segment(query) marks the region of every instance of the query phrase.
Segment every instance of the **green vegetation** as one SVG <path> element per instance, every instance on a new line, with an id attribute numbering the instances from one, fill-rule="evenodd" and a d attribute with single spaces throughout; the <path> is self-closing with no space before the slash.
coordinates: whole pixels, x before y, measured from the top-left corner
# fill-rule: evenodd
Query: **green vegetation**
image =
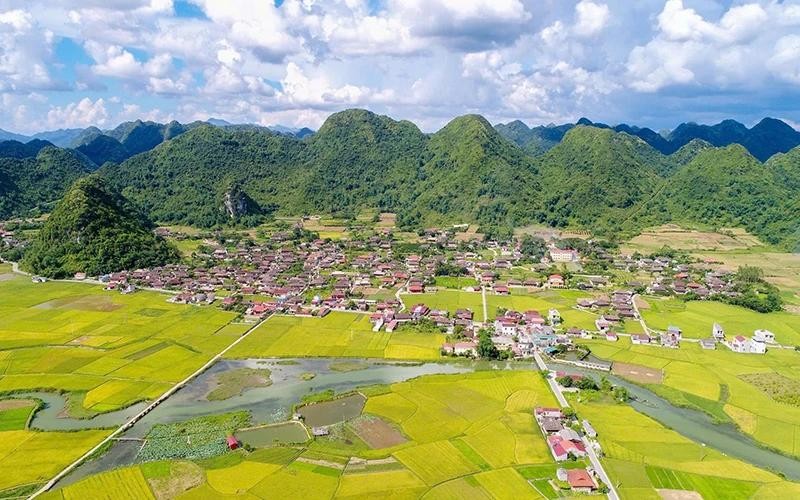
<path id="1" fill-rule="evenodd" d="M 79 178 L 88 174 L 90 170 L 88 165 L 74 152 L 47 146 L 34 157 L 18 158 L 0 157 L 0 219 L 5 219 L 17 215 L 33 215 L 51 211 L 56 201 L 60 199 L 71 184 Z"/>
<path id="2" fill-rule="evenodd" d="M 32 414 L 38 407 L 40 403 L 37 401 L 21 399 L 10 399 L 6 400 L 0 400 L 0 432 L 14 430 L 23 430 L 27 428 L 28 422 Z"/>
<path id="3" fill-rule="evenodd" d="M 155 266 L 177 260 L 177 250 L 152 233 L 152 225 L 138 213 L 124 198 L 110 190 L 106 182 L 97 175 L 82 178 L 75 182 L 50 216 L 25 255 L 23 266 L 34 273 L 57 278 L 68 277 L 78 272 L 84 272 L 92 276 L 120 270 Z"/>
<path id="4" fill-rule="evenodd" d="M 798 237 L 796 219 L 784 215 L 799 212 L 800 151 L 796 148 L 760 164 L 743 146 L 712 147 L 700 141 L 677 141 L 683 147 L 670 157 L 659 152 L 664 139 L 651 130 L 621 127 L 621 132 L 585 121 L 570 127 L 542 127 L 530 148 L 524 125 L 514 123 L 498 128 L 525 149 L 548 152 L 534 158 L 499 133 L 478 115 L 457 117 L 433 135 L 423 134 L 414 124 L 359 110 L 349 110 L 331 115 L 316 134 L 305 140 L 256 128 L 223 128 L 193 124 L 168 134 L 154 125 L 132 123 L 127 137 L 124 131 L 97 144 L 97 155 L 120 157 L 120 147 L 143 152 L 117 165 L 104 167 L 100 172 L 154 220 L 206 227 L 228 224 L 252 226 L 273 216 L 324 213 L 351 220 L 368 209 L 397 213 L 397 226 L 406 229 L 465 222 L 477 223 L 489 238 L 508 239 L 512 227 L 543 223 L 560 227 L 576 227 L 600 234 L 635 233 L 648 226 L 669 221 L 745 227 L 768 242 L 793 249 Z M 4 159 L 8 166 L 0 169 L 3 205 L 0 214 L 15 215 L 39 206 L 47 207 L 71 180 L 87 172 L 67 166 L 77 160 L 64 157 L 51 170 L 66 169 L 71 175 L 52 175 L 54 184 L 31 182 L 38 158 Z M 339 225 L 324 234 L 340 238 L 344 225 Z M 38 155 L 70 154 L 46 147 Z M 756 134 L 756 143 L 769 144 L 769 136 Z M 698 135 L 716 145 L 731 143 Z M 762 149 L 747 144 L 763 161 Z M 788 142 L 768 151 L 787 151 Z"/>
<path id="5" fill-rule="evenodd" d="M 247 426 L 250 420 L 249 412 L 237 412 L 226 414 L 195 418 L 187 421 L 171 424 L 157 424 L 151 429 L 146 438 L 146 442 L 137 455 L 137 459 L 144 462 L 158 460 L 183 459 L 201 459 L 208 458 L 225 453 L 228 449 L 226 437 L 232 434 L 234 430 Z"/>
<path id="6" fill-rule="evenodd" d="M 217 386 L 207 395 L 207 399 L 211 401 L 224 400 L 241 394 L 250 388 L 266 387 L 272 384 L 270 377 L 271 371 L 265 368 L 238 368 L 240 369 L 229 370 L 216 375 L 215 379 Z"/>

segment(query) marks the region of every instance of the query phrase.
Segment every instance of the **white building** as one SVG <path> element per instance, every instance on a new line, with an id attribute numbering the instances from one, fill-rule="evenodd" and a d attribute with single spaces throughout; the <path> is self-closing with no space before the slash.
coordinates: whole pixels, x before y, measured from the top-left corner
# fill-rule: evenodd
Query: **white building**
<path id="1" fill-rule="evenodd" d="M 552 262 L 576 262 L 580 259 L 577 251 L 570 249 L 565 249 L 551 248 L 549 252 Z"/>
<path id="2" fill-rule="evenodd" d="M 717 340 L 721 341 L 725 339 L 725 334 L 723 328 L 718 323 L 714 323 L 712 329 L 712 337 Z"/>
<path id="3" fill-rule="evenodd" d="M 774 333 L 768 330 L 763 329 L 759 329 L 754 332 L 753 339 L 759 342 L 775 343 L 775 337 Z"/>

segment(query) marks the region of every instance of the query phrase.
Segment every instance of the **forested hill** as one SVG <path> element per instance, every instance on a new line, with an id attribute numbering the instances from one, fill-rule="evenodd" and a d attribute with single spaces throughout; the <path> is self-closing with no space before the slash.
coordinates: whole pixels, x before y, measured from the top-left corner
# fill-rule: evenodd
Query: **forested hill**
<path id="1" fill-rule="evenodd" d="M 221 224 L 251 225 L 273 214 L 330 213 L 352 218 L 362 207 L 397 212 L 400 226 L 413 228 L 462 222 L 477 222 L 492 235 L 508 234 L 512 227 L 534 223 L 578 227 L 608 235 L 633 232 L 648 224 L 667 221 L 693 221 L 716 225 L 743 225 L 769 242 L 790 245 L 797 237 L 800 214 L 795 213 L 800 192 L 800 149 L 794 149 L 763 164 L 738 145 L 720 148 L 698 138 L 666 156 L 638 136 L 591 124 L 571 126 L 548 152 L 534 156 L 504 136 L 479 115 L 458 116 L 435 134 L 423 134 L 414 124 L 360 110 L 349 110 L 331 115 L 317 133 L 302 140 L 294 136 L 253 127 L 222 128 L 208 125 L 197 126 L 117 165 L 107 164 L 99 172 L 153 220 L 209 227 Z M 53 202 L 59 183 L 52 183 L 54 188 L 38 197 L 14 195 L 15 203 L 5 206 L 5 214 L 15 214 Z M 32 185 L 18 180 L 11 191 L 29 190 Z M 0 164 L 0 175 L 16 171 Z M 34 159 L 13 160 L 32 163 L 21 170 L 36 166 Z M 81 167 L 71 175 L 85 175 L 87 168 Z"/>
<path id="2" fill-rule="evenodd" d="M 96 275 L 127 269 L 156 266 L 179 260 L 177 250 L 152 232 L 153 226 L 134 206 L 108 186 L 107 181 L 95 174 L 80 178 L 71 186 L 36 236 L 31 246 L 25 253 L 23 267 L 34 273 L 55 278 L 69 277 L 78 272 Z"/>

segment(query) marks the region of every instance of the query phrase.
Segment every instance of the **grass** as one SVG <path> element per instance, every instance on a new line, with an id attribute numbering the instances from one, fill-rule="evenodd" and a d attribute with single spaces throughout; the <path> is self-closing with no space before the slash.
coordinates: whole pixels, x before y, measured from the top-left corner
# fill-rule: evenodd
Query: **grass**
<path id="1" fill-rule="evenodd" d="M 435 286 L 443 288 L 459 290 L 466 287 L 477 286 L 478 282 L 473 277 L 453 276 L 437 276 L 435 279 Z"/>
<path id="2" fill-rule="evenodd" d="M 706 412 L 718 421 L 732 421 L 743 431 L 762 443 L 788 454 L 800 456 L 800 440 L 796 439 L 800 430 L 800 407 L 778 401 L 775 397 L 790 398 L 800 378 L 800 356 L 789 349 L 771 349 L 764 355 L 746 355 L 734 353 L 723 347 L 713 351 L 702 350 L 697 344 L 684 342 L 680 349 L 668 349 L 631 345 L 628 339 L 622 338 L 612 345 L 603 341 L 586 341 L 596 355 L 610 360 L 641 365 L 662 370 L 665 376 L 662 384 L 648 387 L 674 404 L 691 407 Z"/>
<path id="3" fill-rule="evenodd" d="M 641 498 L 654 497 L 654 489 L 680 489 L 696 491 L 706 498 L 750 498 L 754 492 L 766 485 L 775 485 L 774 488 L 791 490 L 796 484 L 786 482 L 776 475 L 698 444 L 663 426 L 657 422 L 637 412 L 629 406 L 602 402 L 575 402 L 576 409 L 581 416 L 590 420 L 598 433 L 600 442 L 607 458 L 608 470 L 622 498 Z M 529 477 L 536 474 L 521 473 Z"/>
<path id="4" fill-rule="evenodd" d="M 756 329 L 767 329 L 775 333 L 777 342 L 790 345 L 800 344 L 800 315 L 784 312 L 778 312 L 766 314 L 756 312 L 745 308 L 712 301 L 699 301 L 683 302 L 677 299 L 661 299 L 647 298 L 650 308 L 642 311 L 643 318 L 651 328 L 664 330 L 671 325 L 679 326 L 683 331 L 684 337 L 697 339 L 711 337 L 713 323 L 719 323 L 729 337 L 740 334 L 750 337 Z"/>
<path id="5" fill-rule="evenodd" d="M 440 346 L 444 341 L 444 335 L 412 332 L 373 332 L 368 316 L 342 312 L 333 312 L 323 318 L 316 318 L 289 316 L 276 316 L 271 318 L 230 351 L 226 355 L 231 358 L 270 357 L 350 357 L 431 360 L 440 358 Z"/>

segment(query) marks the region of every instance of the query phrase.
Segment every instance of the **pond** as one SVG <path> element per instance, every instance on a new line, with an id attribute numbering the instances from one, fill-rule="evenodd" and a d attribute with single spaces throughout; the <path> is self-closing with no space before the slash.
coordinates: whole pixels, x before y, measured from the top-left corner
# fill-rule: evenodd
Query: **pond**
<path id="1" fill-rule="evenodd" d="M 282 444 L 299 444 L 304 443 L 310 439 L 306 429 L 300 422 L 288 422 L 257 427 L 241 430 L 236 432 L 235 437 L 241 442 L 256 448 L 272 446 Z"/>
<path id="2" fill-rule="evenodd" d="M 366 398 L 360 394 L 355 394 L 340 398 L 329 401 L 305 405 L 298 409 L 298 413 L 303 417 L 305 424 L 309 427 L 323 427 L 346 421 L 356 417 L 360 415 L 366 403 Z"/>
<path id="3" fill-rule="evenodd" d="M 634 399 L 629 402 L 633 408 L 697 443 L 713 448 L 727 455 L 764 468 L 783 473 L 790 480 L 800 480 L 800 461 L 767 449 L 732 425 L 716 423 L 711 417 L 702 412 L 686 408 L 677 407 L 649 390 L 613 375 L 557 363 L 548 363 L 549 368 L 571 374 L 588 375 L 598 379 L 602 374 L 615 384 L 626 388 Z"/>

